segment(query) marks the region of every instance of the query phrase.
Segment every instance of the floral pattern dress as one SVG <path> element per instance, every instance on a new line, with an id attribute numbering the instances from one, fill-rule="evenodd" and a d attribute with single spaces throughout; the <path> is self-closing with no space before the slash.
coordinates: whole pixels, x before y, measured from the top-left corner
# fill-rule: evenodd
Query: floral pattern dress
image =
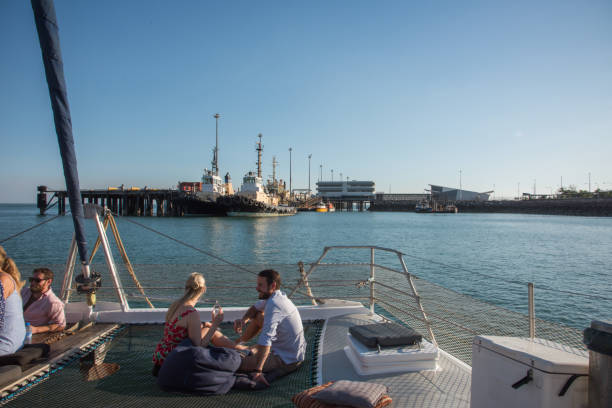
<path id="1" fill-rule="evenodd" d="M 177 326 L 177 323 L 186 316 L 191 313 L 197 311 L 193 308 L 190 308 L 178 316 L 170 322 L 166 322 L 164 328 L 164 334 L 162 340 L 157 345 L 153 357 L 153 363 L 158 366 L 161 366 L 168 354 L 183 340 L 188 337 L 188 331 L 187 327 Z"/>

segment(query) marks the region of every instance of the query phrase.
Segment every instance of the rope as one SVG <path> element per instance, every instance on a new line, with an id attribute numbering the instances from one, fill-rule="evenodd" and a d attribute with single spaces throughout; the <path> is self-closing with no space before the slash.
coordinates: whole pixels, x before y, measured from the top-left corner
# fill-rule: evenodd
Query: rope
<path id="1" fill-rule="evenodd" d="M 103 230 L 106 232 L 110 224 L 114 236 L 117 247 L 129 273 L 136 286 L 144 297 L 150 308 L 154 308 L 154 306 L 145 293 L 141 285 L 136 276 L 136 275 L 123 244 L 114 219 L 110 211 L 107 211 L 103 221 Z M 100 234 L 98 236 L 88 262 L 91 264 L 102 242 Z"/>
<path id="2" fill-rule="evenodd" d="M 0 244 L 1 244 L 9 240 L 17 237 L 23 234 L 43 225 L 61 216 L 62 215 L 57 215 L 53 217 L 40 223 L 35 225 L 15 234 L 8 237 L 4 239 L 0 240 Z"/>
<path id="3" fill-rule="evenodd" d="M 129 259 L 120 236 L 114 219 L 109 211 L 108 216 L 113 234 L 120 253 L 130 275 L 135 284 L 143 296 L 150 307 L 154 309 L 154 306 L 150 300 L 149 300 L 136 276 L 135 272 Z"/>
<path id="4" fill-rule="evenodd" d="M 230 262 L 220 257 L 209 252 L 203 250 L 185 242 L 166 234 L 156 230 L 152 228 L 137 222 L 126 218 L 122 218 L 127 222 L 137 225 L 145 229 L 164 237 L 169 239 L 184 246 L 206 255 L 210 257 L 218 260 L 233 267 L 249 273 L 254 275 L 258 274 L 239 265 Z"/>

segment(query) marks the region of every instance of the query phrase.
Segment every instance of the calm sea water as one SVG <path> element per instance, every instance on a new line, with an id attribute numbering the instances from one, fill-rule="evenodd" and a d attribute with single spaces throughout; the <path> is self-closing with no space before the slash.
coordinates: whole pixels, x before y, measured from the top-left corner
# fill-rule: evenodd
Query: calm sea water
<path id="1" fill-rule="evenodd" d="M 417 276 L 452 289 L 526 314 L 527 282 L 534 282 L 536 289 L 536 313 L 538 317 L 582 328 L 589 325 L 591 319 L 612 320 L 612 218 L 552 216 L 506 214 L 329 213 L 328 214 L 302 213 L 292 217 L 254 218 L 185 217 L 181 218 L 134 217 L 130 219 L 146 225 L 237 264 L 294 264 L 299 261 L 313 262 L 321 255 L 323 247 L 334 245 L 374 245 L 397 249 L 407 254 L 406 261 L 409 270 Z M 72 217 L 66 216 L 54 220 L 36 229 L 2 244 L 19 265 L 55 265 L 65 263 L 73 230 Z M 164 265 L 183 264 L 219 264 L 217 260 L 146 230 L 119 217 L 117 223 L 132 263 Z M 38 216 L 34 205 L 0 204 L 0 240 L 50 218 Z M 92 221 L 86 224 L 90 248 L 94 243 L 96 231 Z M 176 277 L 176 284 L 183 284 L 183 275 Z"/>

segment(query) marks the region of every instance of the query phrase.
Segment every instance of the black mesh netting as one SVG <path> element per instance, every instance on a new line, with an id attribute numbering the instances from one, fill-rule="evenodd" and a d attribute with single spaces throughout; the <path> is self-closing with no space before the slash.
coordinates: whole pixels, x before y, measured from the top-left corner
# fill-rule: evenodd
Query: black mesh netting
<path id="1" fill-rule="evenodd" d="M 291 396 L 313 385 L 313 371 L 316 365 L 316 352 L 323 321 L 313 321 L 304 323 L 305 337 L 308 345 L 304 364 L 295 372 L 273 382 L 271 387 L 261 391 L 243 391 L 231 390 L 228 394 L 220 396 L 201 396 L 179 393 L 167 393 L 158 388 L 154 378 L 151 374 L 152 364 L 152 353 L 163 332 L 162 325 L 130 325 L 113 339 L 105 359 L 105 363 L 118 363 L 121 367 L 116 373 L 105 378 L 93 381 L 85 381 L 78 358 L 44 381 L 28 389 L 8 402 L 6 406 L 17 407 L 31 407 L 43 405 L 47 408 L 74 406 L 93 408 L 114 406 L 146 408 L 155 407 L 292 407 Z M 221 327 L 224 333 L 229 334 L 231 330 L 229 325 L 225 324 Z"/>

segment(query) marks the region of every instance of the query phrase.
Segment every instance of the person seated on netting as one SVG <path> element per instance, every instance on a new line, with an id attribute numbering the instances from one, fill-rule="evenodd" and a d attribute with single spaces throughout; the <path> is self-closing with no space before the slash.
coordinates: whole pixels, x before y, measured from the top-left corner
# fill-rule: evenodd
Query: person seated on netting
<path id="1" fill-rule="evenodd" d="M 33 270 L 33 276 L 29 278 L 30 284 L 29 288 L 25 287 L 21 289 L 21 294 L 23 301 L 23 314 L 25 321 L 30 323 L 33 334 L 40 333 L 61 331 L 65 328 L 66 324 L 64 309 L 64 304 L 54 293 L 51 287 L 54 276 L 53 272 L 47 268 L 38 268 Z"/>
<path id="2" fill-rule="evenodd" d="M 276 270 L 268 269 L 258 273 L 256 289 L 260 300 L 248 309 L 244 316 L 234 322 L 234 328 L 236 332 L 241 334 L 236 348 L 245 350 L 250 353 L 244 357 L 240 366 L 239 371 L 255 373 L 253 380 L 267 384 L 278 377 L 291 373 L 300 367 L 305 357 L 306 344 L 301 317 L 298 310 L 291 300 L 280 290 L 281 282 L 280 274 Z M 239 344 L 255 337 L 260 331 L 258 342 L 254 347 L 248 348 Z"/>
<path id="3" fill-rule="evenodd" d="M 166 314 L 163 338 L 157 345 L 153 357 L 153 375 L 157 375 L 165 359 L 174 348 L 185 339 L 189 338 L 193 344 L 205 347 L 211 343 L 216 346 L 234 348 L 236 344 L 219 331 L 218 327 L 223 320 L 223 312 L 220 308 L 218 312 L 211 311 L 211 322 L 202 323 L 198 312 L 194 307 L 206 291 L 205 279 L 202 274 L 194 272 L 187 278 L 184 295 L 170 306 Z"/>
<path id="4" fill-rule="evenodd" d="M 3 248 L 0 245 L 0 356 L 11 354 L 16 352 L 23 346 L 26 333 L 22 309 L 22 301 L 19 290 L 23 285 L 20 274 L 13 260 L 7 256 Z"/>

